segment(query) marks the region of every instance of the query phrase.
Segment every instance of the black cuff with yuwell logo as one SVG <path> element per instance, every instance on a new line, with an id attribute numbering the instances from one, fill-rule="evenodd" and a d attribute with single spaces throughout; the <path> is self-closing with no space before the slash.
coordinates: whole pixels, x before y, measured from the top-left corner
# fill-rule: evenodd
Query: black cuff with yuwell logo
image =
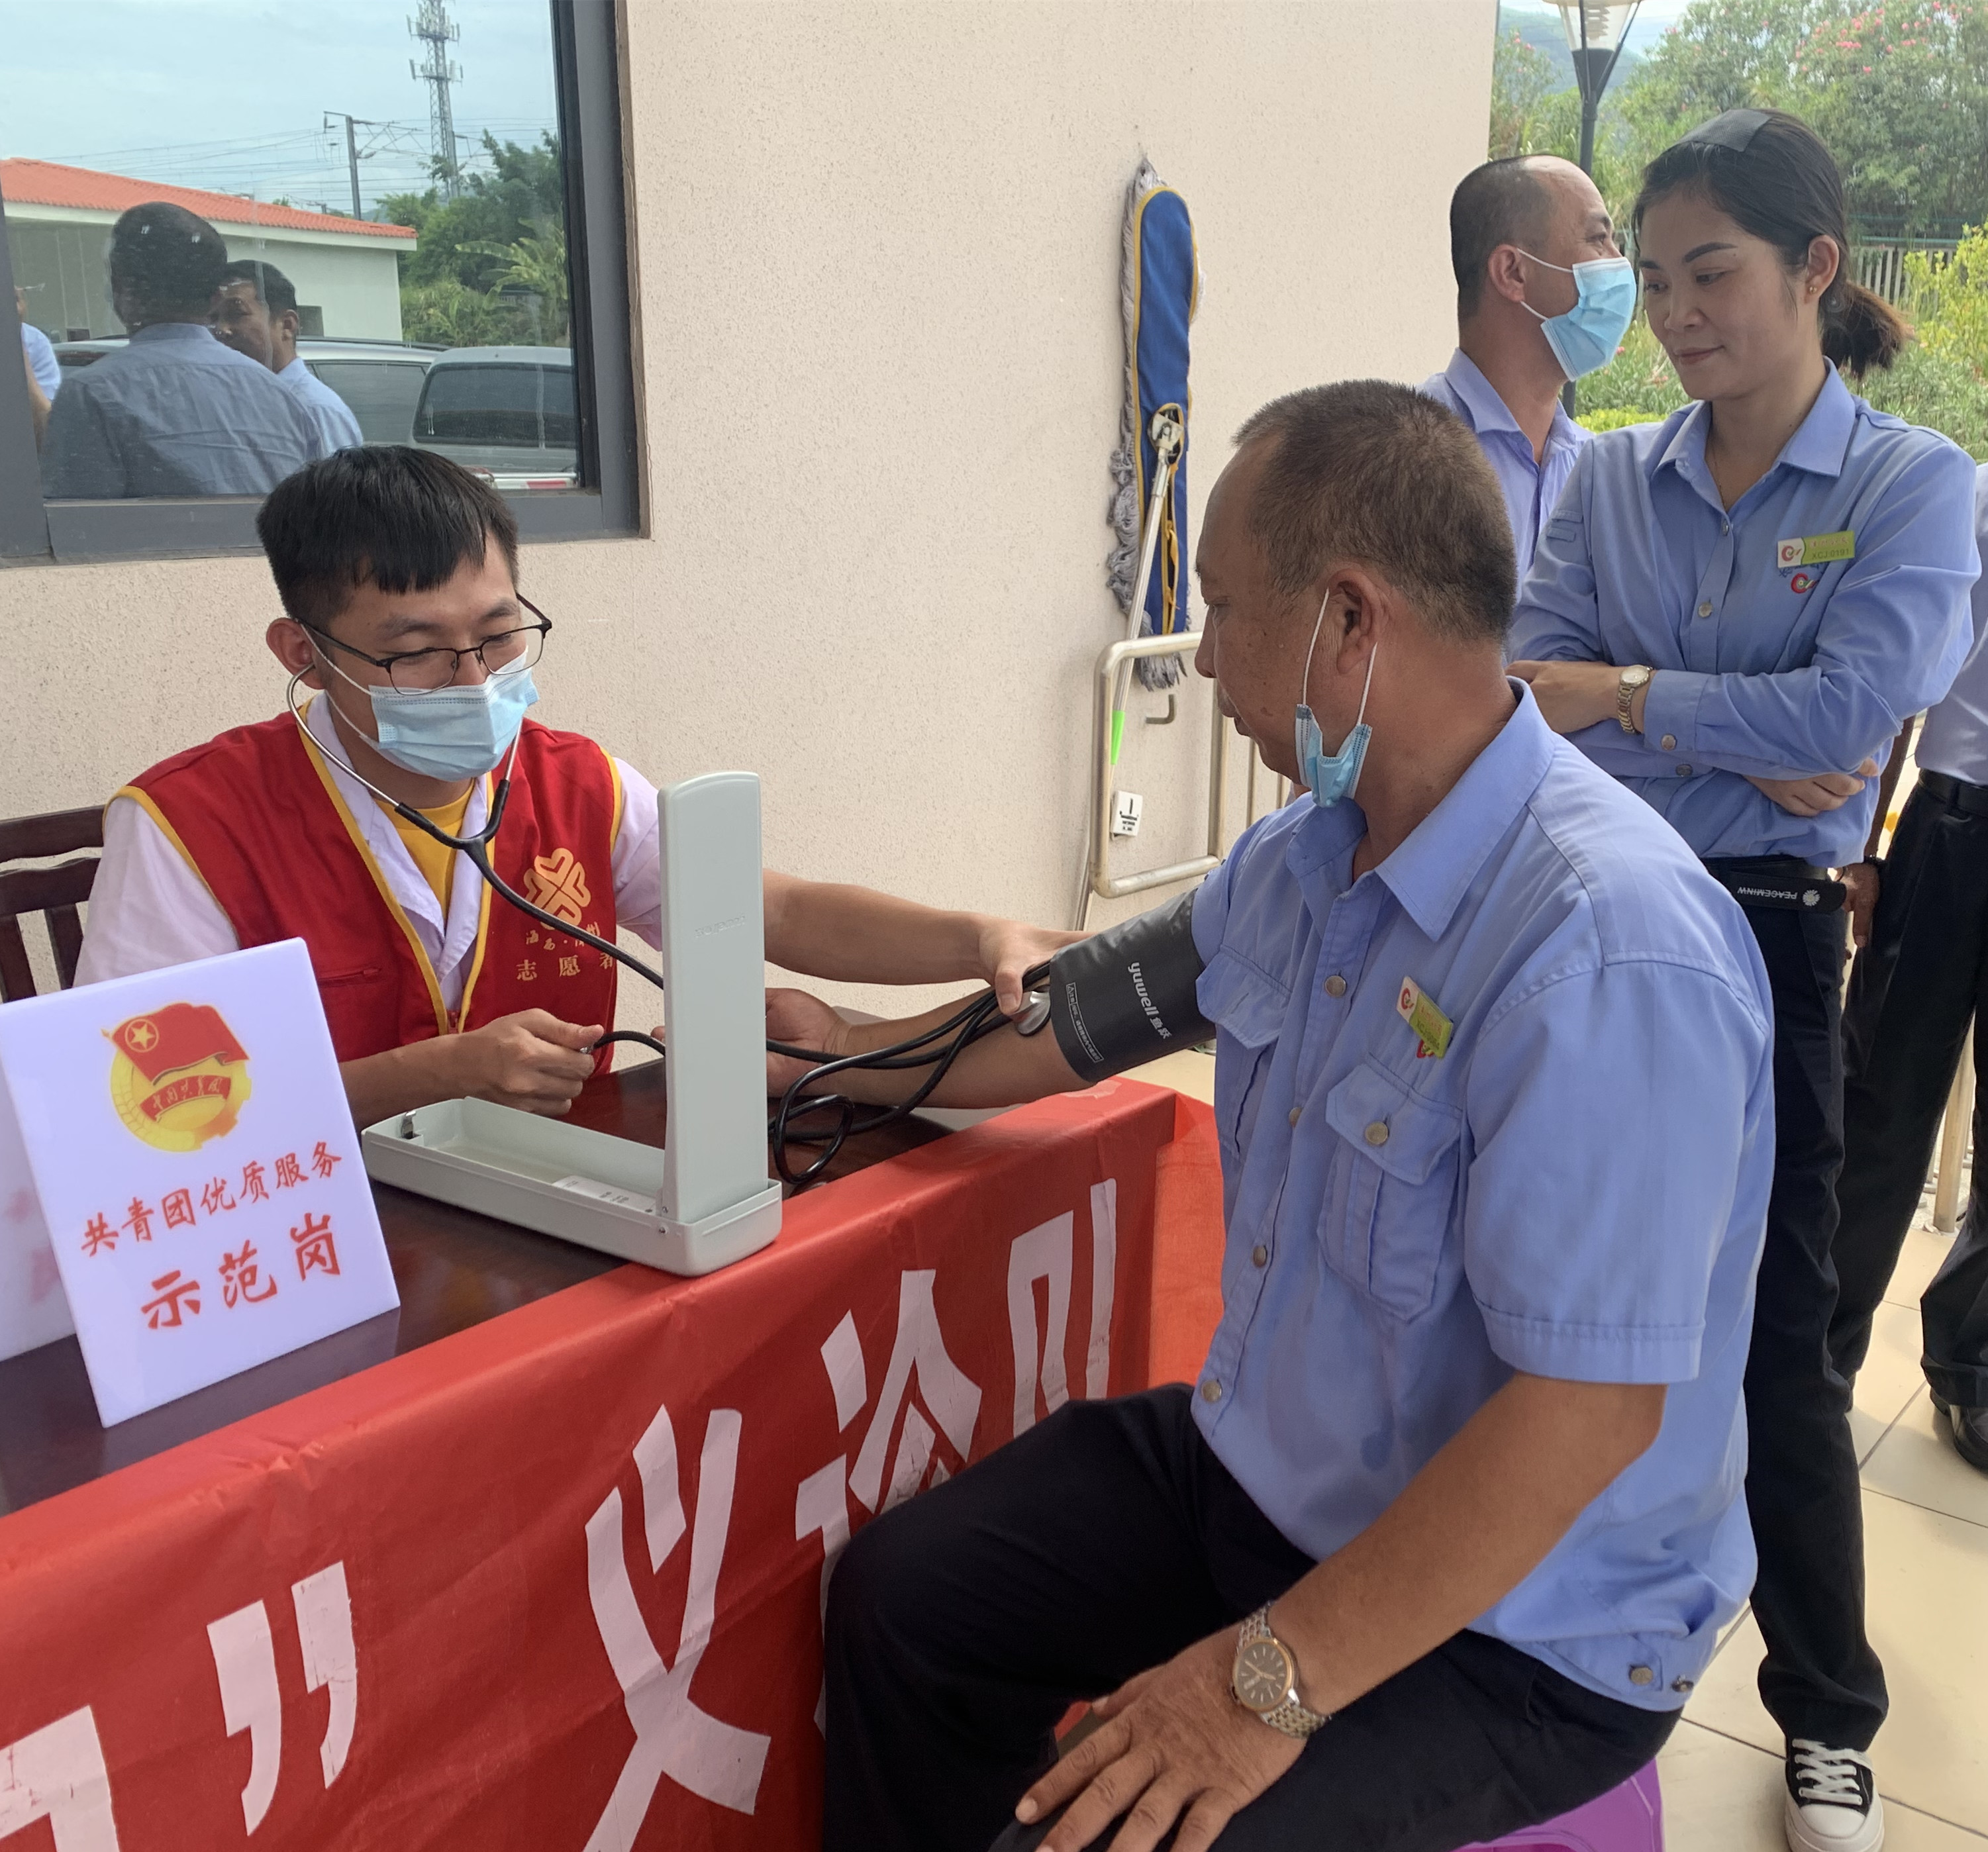
<path id="1" fill-rule="evenodd" d="M 1192 933 L 1194 892 L 1189 891 L 1151 911 L 1061 949 L 1050 961 L 1046 982 L 1050 1018 L 1060 1051 L 1073 1070 L 1090 1083 L 1210 1038 L 1214 1030 L 1199 1012 L 1195 984 L 1204 967 Z"/>

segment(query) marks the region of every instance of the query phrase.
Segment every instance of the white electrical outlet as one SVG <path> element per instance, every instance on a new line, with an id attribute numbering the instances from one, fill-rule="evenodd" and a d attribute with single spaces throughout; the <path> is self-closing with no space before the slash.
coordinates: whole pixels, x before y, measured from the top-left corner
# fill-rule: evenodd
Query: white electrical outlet
<path id="1" fill-rule="evenodd" d="M 1114 793 L 1111 816 L 1111 834 L 1114 838 L 1135 837 L 1138 833 L 1143 809 L 1143 798 L 1139 793 L 1128 792 L 1117 792 Z"/>

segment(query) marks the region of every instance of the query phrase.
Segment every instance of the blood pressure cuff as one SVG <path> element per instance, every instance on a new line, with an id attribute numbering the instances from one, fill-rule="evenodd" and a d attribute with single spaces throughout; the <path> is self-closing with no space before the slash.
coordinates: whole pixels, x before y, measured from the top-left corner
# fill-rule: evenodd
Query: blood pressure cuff
<path id="1" fill-rule="evenodd" d="M 1192 891 L 1154 910 L 1061 949 L 1050 962 L 1050 1017 L 1060 1051 L 1070 1067 L 1089 1084 L 1212 1036 L 1214 1030 L 1199 1011 L 1195 985 L 1204 966 L 1192 934 Z"/>

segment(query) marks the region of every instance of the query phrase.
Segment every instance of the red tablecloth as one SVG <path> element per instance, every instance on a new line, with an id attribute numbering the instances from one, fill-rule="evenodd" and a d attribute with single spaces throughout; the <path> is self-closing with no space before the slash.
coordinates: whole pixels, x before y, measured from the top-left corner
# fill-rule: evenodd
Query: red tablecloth
<path id="1" fill-rule="evenodd" d="M 775 1249 L 697 1282 L 626 1267 L 0 1520 L 0 1833 L 40 1852 L 58 1815 L 62 1852 L 203 1852 L 242 1844 L 304 1848 L 803 1848 L 818 1836 L 820 1605 L 826 1563 L 854 1526 L 1014 1435 L 1063 1400 L 1193 1374 L 1219 1303 L 1219 1184 L 1207 1109 L 1131 1082 L 1024 1108 L 793 1201 Z"/>

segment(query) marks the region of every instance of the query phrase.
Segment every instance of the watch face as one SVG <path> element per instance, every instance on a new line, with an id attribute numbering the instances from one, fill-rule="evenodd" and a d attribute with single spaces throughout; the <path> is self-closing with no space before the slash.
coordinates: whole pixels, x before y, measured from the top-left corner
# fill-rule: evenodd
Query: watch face
<path id="1" fill-rule="evenodd" d="M 1260 1715 L 1273 1711 L 1286 1701 L 1293 1684 L 1291 1664 L 1282 1646 L 1273 1640 L 1261 1639 L 1246 1643 L 1236 1654 L 1232 1683 L 1236 1697 L 1247 1708 Z"/>

